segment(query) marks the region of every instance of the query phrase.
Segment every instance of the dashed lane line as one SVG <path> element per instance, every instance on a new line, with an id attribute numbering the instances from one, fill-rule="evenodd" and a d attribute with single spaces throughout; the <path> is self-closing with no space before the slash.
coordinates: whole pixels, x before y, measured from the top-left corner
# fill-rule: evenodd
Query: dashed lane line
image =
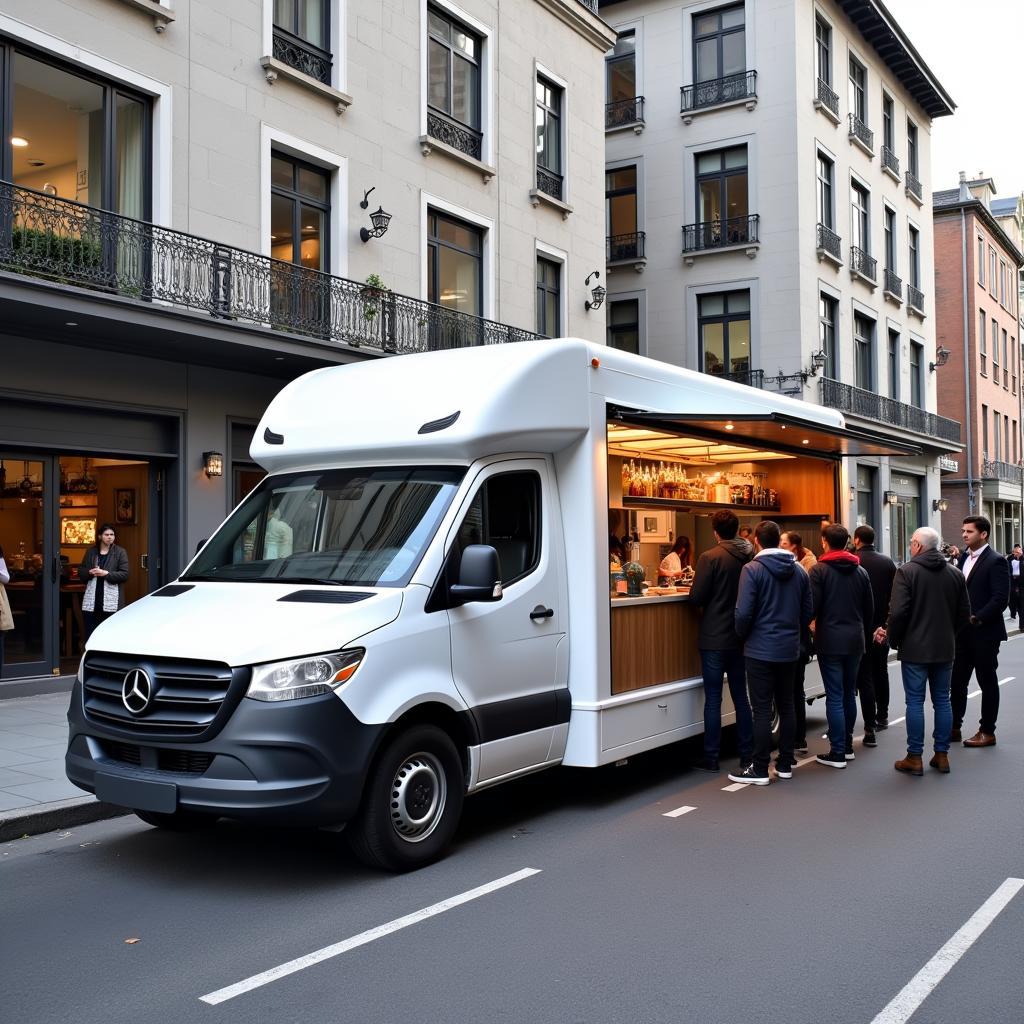
<path id="1" fill-rule="evenodd" d="M 686 805 L 664 813 L 662 816 L 673 818 L 677 818 L 698 809 L 694 806 Z"/>
<path id="2" fill-rule="evenodd" d="M 244 980 L 200 997 L 201 1001 L 210 1005 L 216 1005 L 364 945 L 443 913 L 454 908 L 540 873 L 540 869 L 525 868 L 516 872 L 404 916 L 250 977 Z"/>

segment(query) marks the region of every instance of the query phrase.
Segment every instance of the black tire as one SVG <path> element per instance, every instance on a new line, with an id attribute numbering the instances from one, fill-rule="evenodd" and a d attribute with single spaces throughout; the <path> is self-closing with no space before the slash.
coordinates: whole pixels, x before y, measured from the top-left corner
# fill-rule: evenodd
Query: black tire
<path id="1" fill-rule="evenodd" d="M 161 813 L 138 810 L 133 811 L 138 818 L 149 825 L 169 831 L 184 832 L 190 832 L 210 827 L 217 821 L 214 817 L 180 809 L 170 813 Z"/>
<path id="2" fill-rule="evenodd" d="M 451 738 L 437 726 L 422 724 L 405 729 L 389 741 L 375 759 L 369 774 L 359 814 L 346 831 L 350 846 L 357 857 L 366 865 L 396 872 L 415 870 L 440 858 L 446 850 L 458 826 L 464 797 L 463 771 L 458 752 Z"/>

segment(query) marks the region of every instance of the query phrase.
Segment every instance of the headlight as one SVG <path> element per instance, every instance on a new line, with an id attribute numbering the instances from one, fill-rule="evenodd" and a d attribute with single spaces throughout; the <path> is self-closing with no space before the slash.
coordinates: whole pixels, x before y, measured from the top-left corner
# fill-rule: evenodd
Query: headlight
<path id="1" fill-rule="evenodd" d="M 263 701 L 282 701 L 316 696 L 329 693 L 352 678 L 358 668 L 365 653 L 364 649 L 351 649 L 334 654 L 325 654 L 303 659 L 271 663 L 255 666 L 247 693 L 248 697 Z"/>

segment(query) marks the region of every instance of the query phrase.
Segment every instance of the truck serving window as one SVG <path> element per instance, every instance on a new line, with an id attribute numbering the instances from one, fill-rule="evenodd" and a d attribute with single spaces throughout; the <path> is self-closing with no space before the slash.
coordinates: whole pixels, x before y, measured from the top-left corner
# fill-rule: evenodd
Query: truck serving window
<path id="1" fill-rule="evenodd" d="M 259 484 L 205 546 L 182 579 L 216 581 L 321 583 L 369 586 L 403 586 L 411 576 L 466 472 L 461 467 L 391 467 L 309 471 L 268 477 Z"/>

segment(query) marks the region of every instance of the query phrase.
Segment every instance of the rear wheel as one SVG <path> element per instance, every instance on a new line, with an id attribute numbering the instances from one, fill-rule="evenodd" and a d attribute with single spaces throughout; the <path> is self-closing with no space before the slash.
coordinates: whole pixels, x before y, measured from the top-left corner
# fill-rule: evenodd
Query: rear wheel
<path id="1" fill-rule="evenodd" d="M 392 871 L 408 871 L 424 866 L 439 858 L 448 846 L 458 825 L 463 801 L 462 765 L 455 745 L 447 734 L 434 725 L 417 725 L 403 731 L 388 743 L 375 760 L 368 779 L 360 813 L 346 832 L 354 854 L 366 864 Z"/>
<path id="2" fill-rule="evenodd" d="M 137 817 L 149 825 L 171 831 L 195 831 L 212 826 L 216 822 L 214 817 L 180 809 L 170 813 L 161 813 L 138 810 L 133 811 Z"/>

